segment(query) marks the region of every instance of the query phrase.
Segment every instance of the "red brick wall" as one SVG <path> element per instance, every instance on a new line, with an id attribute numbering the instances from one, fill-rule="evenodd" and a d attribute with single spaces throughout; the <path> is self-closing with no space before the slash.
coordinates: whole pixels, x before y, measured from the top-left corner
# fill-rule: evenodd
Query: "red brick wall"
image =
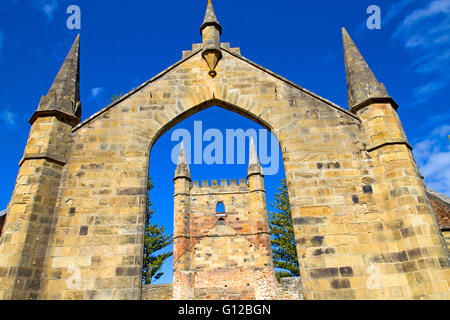
<path id="1" fill-rule="evenodd" d="M 433 209 L 436 214 L 439 224 L 441 227 L 448 226 L 450 225 L 450 205 L 447 204 L 434 196 L 428 195 L 428 197 L 431 203 Z"/>

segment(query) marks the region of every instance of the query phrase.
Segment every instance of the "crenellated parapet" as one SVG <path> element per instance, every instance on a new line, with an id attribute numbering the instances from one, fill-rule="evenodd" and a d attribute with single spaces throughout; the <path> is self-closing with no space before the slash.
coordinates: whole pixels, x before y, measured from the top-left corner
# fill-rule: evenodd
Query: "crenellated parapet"
<path id="1" fill-rule="evenodd" d="M 212 193 L 228 193 L 245 192 L 249 192 L 249 188 L 246 179 L 223 179 L 219 180 L 210 180 L 196 181 L 192 181 L 191 188 L 191 194 Z"/>

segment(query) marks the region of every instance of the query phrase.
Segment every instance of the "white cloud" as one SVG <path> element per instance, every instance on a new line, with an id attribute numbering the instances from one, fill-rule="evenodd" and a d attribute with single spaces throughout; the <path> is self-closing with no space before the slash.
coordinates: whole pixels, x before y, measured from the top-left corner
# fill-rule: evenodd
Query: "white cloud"
<path id="1" fill-rule="evenodd" d="M 425 178 L 427 185 L 433 189 L 446 195 L 446 196 L 450 196 L 450 150 L 440 152 L 435 152 L 430 154 L 426 162 L 421 166 L 419 166 L 422 174 Z"/>
<path id="2" fill-rule="evenodd" d="M 431 99 L 434 95 L 438 93 L 443 89 L 447 87 L 448 81 L 444 79 L 432 81 L 426 84 L 419 87 L 415 88 L 414 92 L 407 105 L 414 106 L 422 104 L 426 102 Z"/>
<path id="3" fill-rule="evenodd" d="M 91 93 L 90 97 L 93 98 L 97 98 L 104 90 L 105 89 L 100 87 L 96 87 L 91 89 Z"/>
<path id="4" fill-rule="evenodd" d="M 450 0 L 400 0 L 393 3 L 382 10 L 382 28 L 391 25 L 395 27 L 395 31 L 392 35 L 392 39 L 401 45 L 415 56 L 415 60 L 407 70 L 421 75 L 431 77 L 427 81 L 424 77 L 424 82 L 416 86 L 413 90 L 410 99 L 404 104 L 412 106 L 423 104 L 430 100 L 434 95 L 438 94 L 447 88 L 450 83 Z M 367 29 L 365 20 L 356 31 L 357 35 Z"/>
<path id="5" fill-rule="evenodd" d="M 54 15 L 59 6 L 59 2 L 56 0 L 38 0 L 34 2 L 34 6 L 40 10 L 44 15 L 47 19 L 47 20 L 50 24 L 54 19 Z"/>
<path id="6" fill-rule="evenodd" d="M 408 7 L 419 2 L 426 3 L 426 1 L 422 0 L 402 0 L 394 3 L 388 7 L 387 12 L 384 18 L 383 19 L 383 23 L 389 23 L 389 22 L 400 14 Z"/>
<path id="7" fill-rule="evenodd" d="M 400 28 L 411 28 L 415 24 L 428 18 L 433 17 L 437 15 L 442 13 L 446 14 L 450 13 L 450 0 L 435 0 L 430 2 L 427 7 L 418 9 L 414 11 L 404 19 Z"/>
<path id="8" fill-rule="evenodd" d="M 448 135 L 450 132 L 450 125 L 445 124 L 445 125 L 442 126 L 434 129 L 432 132 L 432 135 L 437 136 L 443 137 L 448 136 Z"/>
<path id="9" fill-rule="evenodd" d="M 16 127 L 16 122 L 17 114 L 14 113 L 10 111 L 5 110 L 1 110 L 3 111 L 0 111 L 0 122 L 2 127 L 6 127 L 7 128 L 12 129 Z"/>
<path id="10" fill-rule="evenodd" d="M 444 135 L 440 132 L 436 132 L 442 128 L 445 128 L 447 123 L 450 123 L 450 110 L 446 113 L 437 114 L 433 113 L 428 115 L 424 118 L 422 122 L 416 130 L 417 134 L 417 137 L 426 137 L 430 135 L 430 131 L 434 136 L 438 135 L 440 136 Z M 446 125 L 441 125 L 444 124 Z"/>
<path id="11" fill-rule="evenodd" d="M 48 23 L 50 23 L 53 21 L 55 13 L 63 2 L 69 2 L 69 0 L 0 0 L 0 2 L 5 2 L 0 6 L 0 10 L 3 9 L 9 5 L 21 5 L 23 6 L 28 5 L 28 2 L 31 2 L 32 6 L 40 11 L 45 17 Z"/>
<path id="12" fill-rule="evenodd" d="M 442 52 L 432 52 L 431 54 L 425 55 L 418 59 L 411 65 L 411 69 L 420 74 L 426 75 L 430 75 L 438 73 L 440 69 L 444 69 L 449 68 L 448 65 L 450 62 L 450 49 Z"/>
<path id="13" fill-rule="evenodd" d="M 381 20 L 382 28 L 387 25 L 391 23 L 391 21 L 399 15 L 409 7 L 415 4 L 420 3 L 427 3 L 427 0 L 401 0 L 395 2 L 387 7 L 387 9 L 382 8 L 382 16 Z M 358 27 L 355 31 L 356 35 L 360 35 L 363 31 L 367 30 L 367 22 L 365 19 Z"/>
<path id="14" fill-rule="evenodd" d="M 414 144 L 414 155 L 420 170 L 428 186 L 435 190 L 444 194 L 450 197 L 450 143 L 449 139 L 450 131 L 450 125 L 445 124 L 432 130 L 424 139 Z"/>
<path id="15" fill-rule="evenodd" d="M 410 0 L 403 0 L 390 6 L 385 21 L 393 21 L 393 17 L 405 16 L 397 26 L 396 30 L 392 37 L 395 41 L 400 41 L 404 48 L 416 55 L 415 62 L 408 68 L 415 73 L 432 77 L 429 81 L 417 86 L 413 91 L 413 95 L 407 104 L 412 105 L 423 104 L 449 86 L 450 78 L 450 0 L 434 0 L 430 1 Z M 415 8 L 410 8 L 415 4 Z M 420 7 L 416 6 L 420 3 Z"/>

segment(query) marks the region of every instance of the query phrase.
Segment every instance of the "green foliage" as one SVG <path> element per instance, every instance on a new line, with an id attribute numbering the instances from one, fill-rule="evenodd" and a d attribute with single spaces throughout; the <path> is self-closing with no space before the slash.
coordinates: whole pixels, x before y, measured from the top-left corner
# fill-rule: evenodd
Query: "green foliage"
<path id="1" fill-rule="evenodd" d="M 111 101 L 113 102 L 119 99 L 123 96 L 123 93 L 120 93 L 119 96 L 116 94 L 115 94 L 111 97 Z"/>
<path id="2" fill-rule="evenodd" d="M 295 240 L 288 194 L 286 180 L 281 180 L 282 186 L 278 188 L 279 192 L 275 196 L 275 203 L 270 205 L 277 210 L 273 212 L 269 212 L 269 226 L 271 235 L 272 251 L 274 263 L 274 267 L 281 270 L 276 272 L 276 276 L 278 280 L 281 278 L 286 277 L 299 276 L 299 267 Z"/>
<path id="3" fill-rule="evenodd" d="M 174 252 L 156 253 L 169 245 L 173 242 L 173 235 L 171 234 L 166 235 L 164 227 L 155 224 L 151 224 L 150 221 L 156 210 L 151 208 L 152 204 L 150 200 L 149 194 L 153 187 L 152 179 L 149 177 L 147 189 L 146 218 L 145 223 L 143 267 L 142 280 L 144 284 L 149 284 L 159 279 L 164 273 L 160 271 L 165 260 L 171 256 Z"/>

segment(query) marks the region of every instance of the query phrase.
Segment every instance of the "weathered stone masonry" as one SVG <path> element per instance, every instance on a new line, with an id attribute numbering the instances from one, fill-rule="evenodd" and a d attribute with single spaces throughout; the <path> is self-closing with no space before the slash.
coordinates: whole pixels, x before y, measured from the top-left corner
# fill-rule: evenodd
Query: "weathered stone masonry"
<path id="1" fill-rule="evenodd" d="M 190 172 L 185 157 L 183 144 L 182 144 L 174 180 L 175 187 L 174 208 L 174 299 L 277 299 L 277 294 L 267 215 L 264 181 L 261 167 L 257 158 L 256 149 L 252 139 L 250 147 L 250 162 L 248 172 L 248 179 L 234 180 L 209 181 L 195 181 L 191 184 Z M 216 213 L 216 207 L 221 202 L 225 207 L 225 213 Z"/>
<path id="2" fill-rule="evenodd" d="M 183 53 L 183 59 L 81 123 L 81 107 L 79 101 L 79 37 L 75 42 L 53 84 L 30 121 L 32 125 L 0 240 L 0 299 L 142 299 L 141 279 L 146 188 L 150 150 L 155 141 L 172 126 L 200 110 L 216 105 L 248 117 L 275 133 L 280 143 L 291 204 L 304 299 L 448 299 L 450 274 L 447 248 L 396 110 L 398 106 L 375 77 L 353 42 L 344 30 L 343 34 L 350 112 L 242 57 L 240 51 L 220 42 L 221 28 L 209 2 L 206 18 L 202 27 L 203 43 L 193 45 L 193 51 Z M 185 210 L 186 202 L 174 208 L 176 216 Z M 200 286 L 186 287 L 193 289 L 211 287 L 204 281 Z M 208 290 L 198 295 L 206 298 Z"/>
<path id="3" fill-rule="evenodd" d="M 282 278 L 277 284 L 277 300 L 303 300 L 303 296 L 301 284 L 301 281 L 299 277 L 294 277 L 290 278 Z M 143 285 L 142 294 L 142 300 L 171 300 L 173 297 L 173 284 L 150 285 Z"/>

